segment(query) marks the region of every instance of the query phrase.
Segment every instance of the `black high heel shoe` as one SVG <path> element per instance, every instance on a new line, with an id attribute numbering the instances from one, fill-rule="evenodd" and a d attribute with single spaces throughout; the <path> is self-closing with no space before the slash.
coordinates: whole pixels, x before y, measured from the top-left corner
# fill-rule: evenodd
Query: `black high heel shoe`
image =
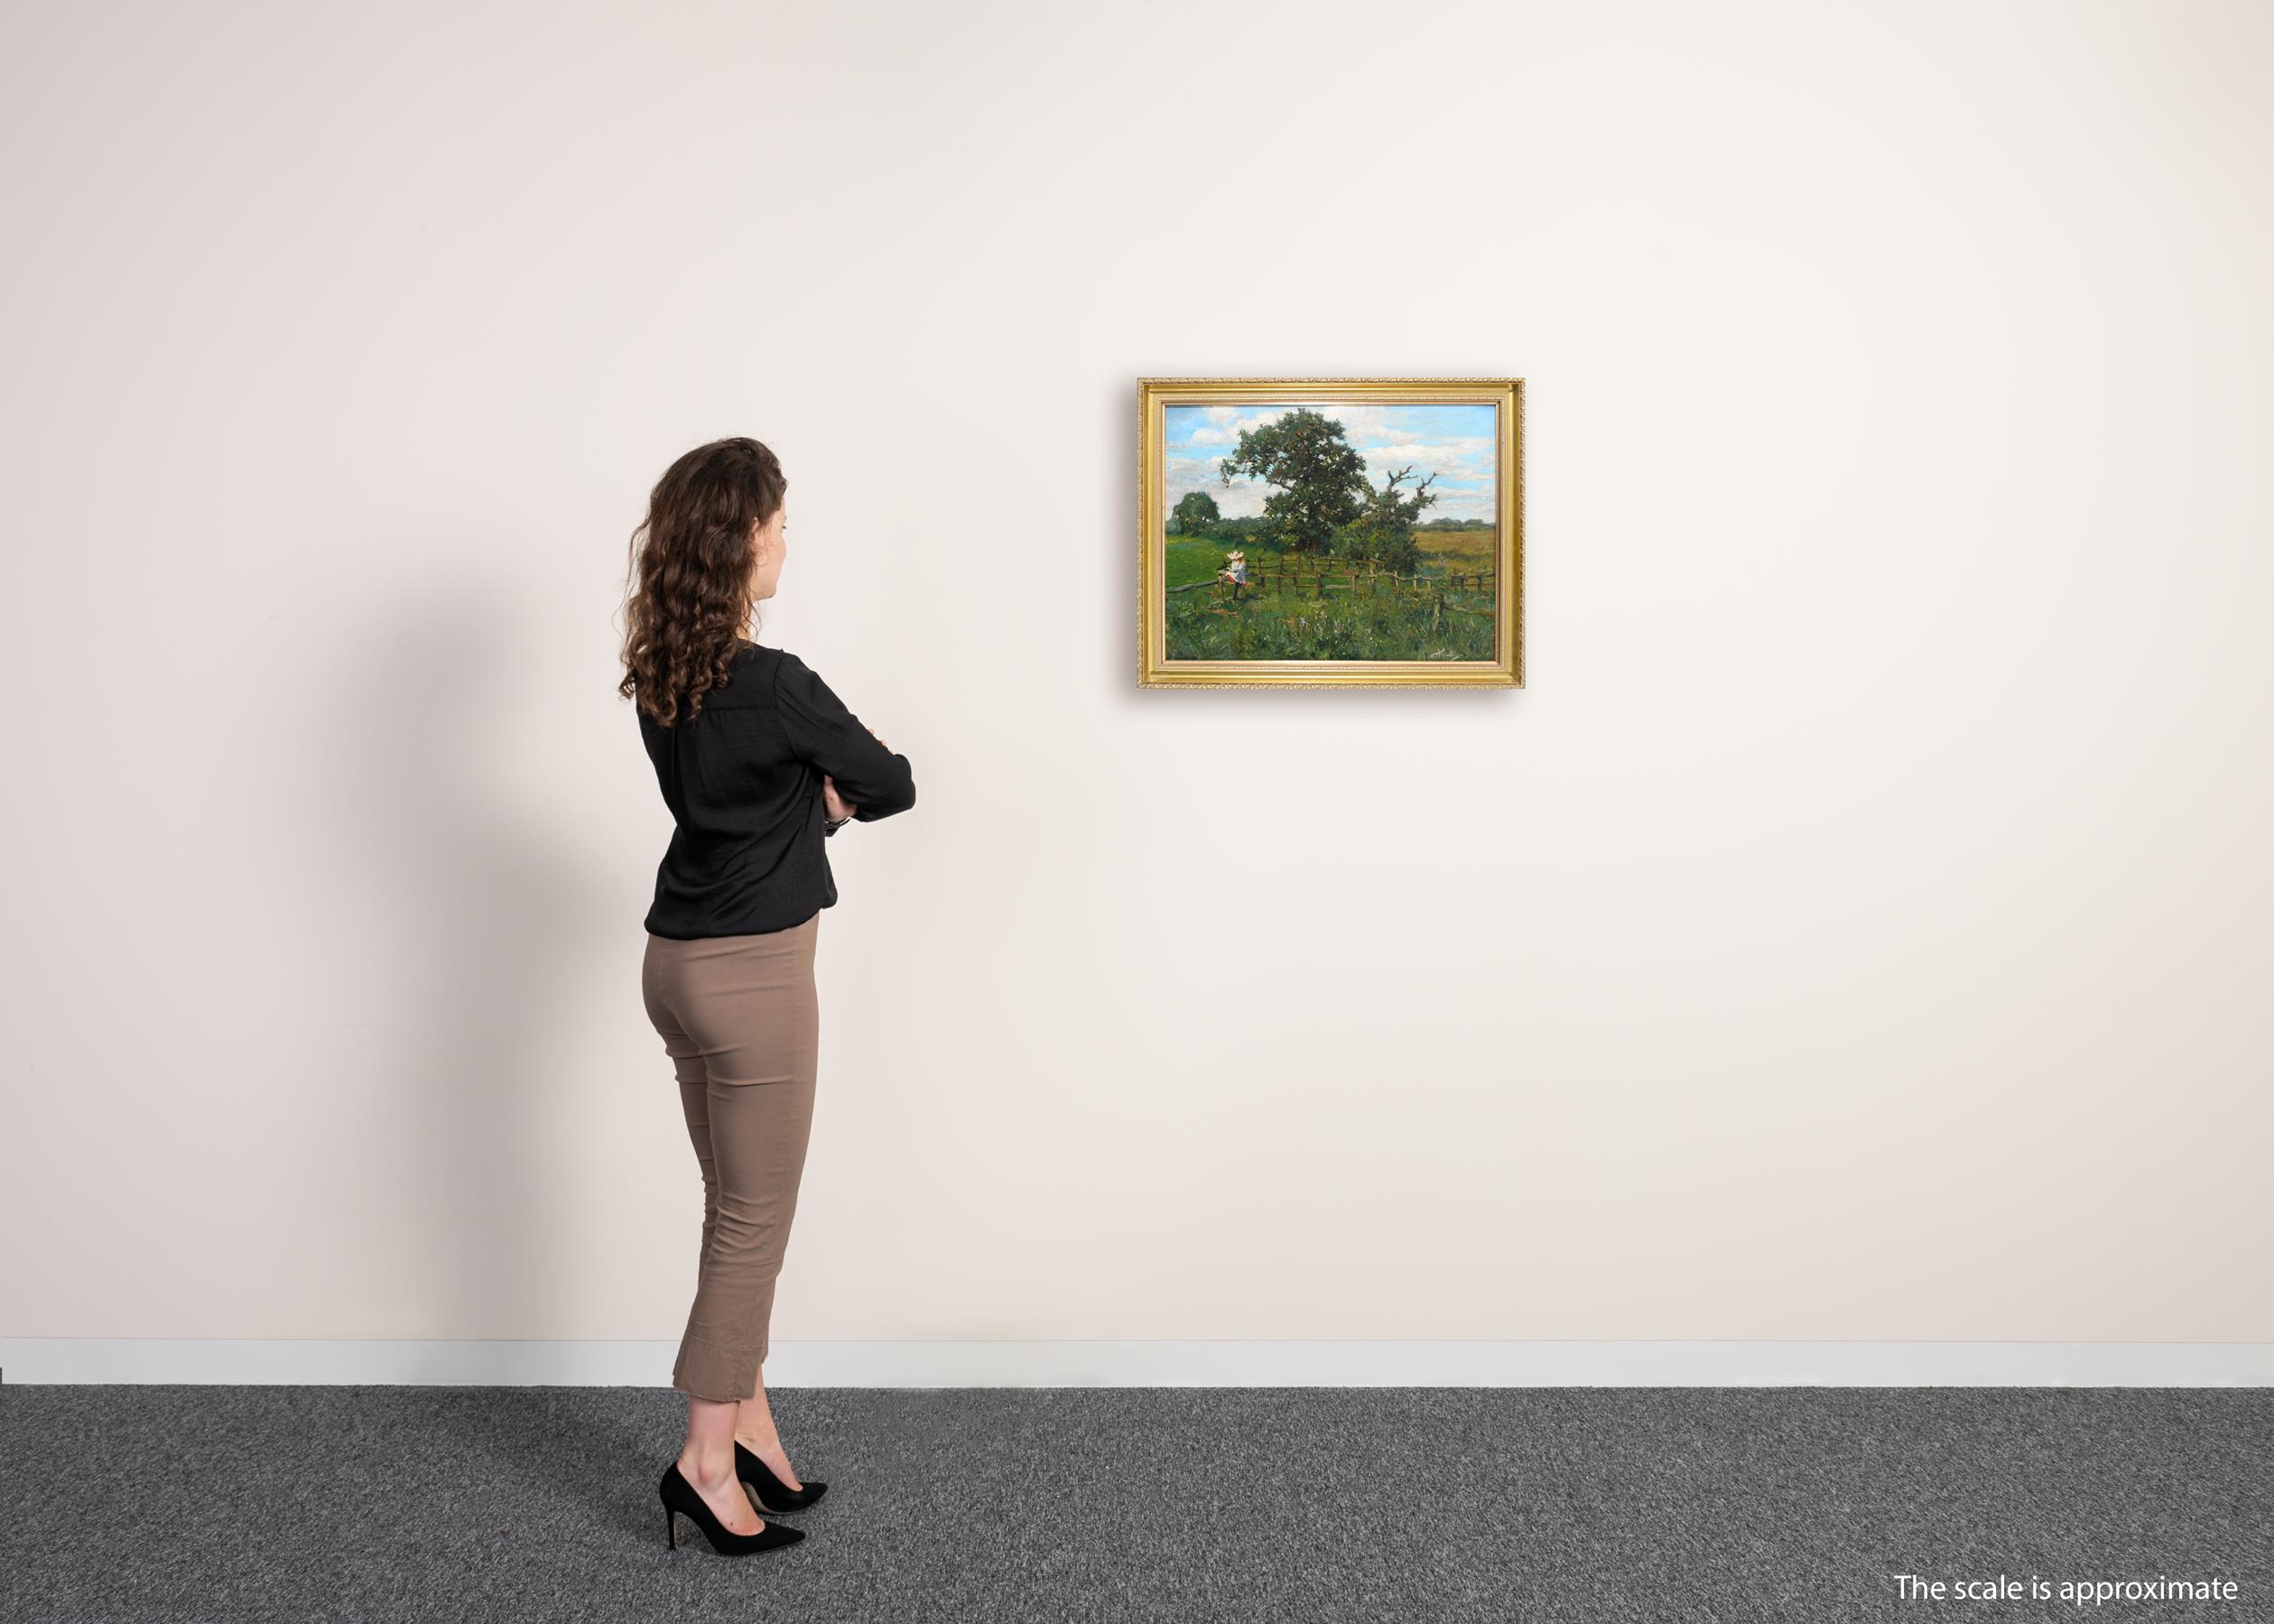
<path id="1" fill-rule="evenodd" d="M 762 1510 L 775 1514 L 794 1513 L 807 1508 L 821 1498 L 827 1489 L 827 1483 L 807 1480 L 800 1489 L 791 1489 L 750 1450 L 738 1440 L 735 1443 L 736 1471 L 738 1479 L 749 1486 Z"/>
<path id="2" fill-rule="evenodd" d="M 721 1555 L 738 1556 L 794 1545 L 806 1536 L 803 1529 L 764 1523 L 757 1533 L 744 1535 L 726 1529 L 696 1489 L 684 1478 L 675 1461 L 665 1469 L 659 1485 L 659 1494 L 667 1514 L 667 1541 L 675 1549 L 675 1517 L 681 1514 L 688 1516 L 702 1531 L 713 1550 Z"/>

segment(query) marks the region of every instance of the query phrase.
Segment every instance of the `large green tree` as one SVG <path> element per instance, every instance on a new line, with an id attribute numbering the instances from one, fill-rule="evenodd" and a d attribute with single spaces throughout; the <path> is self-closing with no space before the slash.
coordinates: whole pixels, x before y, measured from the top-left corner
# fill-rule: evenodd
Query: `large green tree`
<path id="1" fill-rule="evenodd" d="M 1205 534 L 1209 527 L 1221 521 L 1221 512 L 1214 499 L 1205 491 L 1194 490 L 1187 493 L 1179 500 L 1170 516 L 1167 528 L 1170 534 L 1197 535 Z"/>
<path id="2" fill-rule="evenodd" d="M 1369 492 L 1360 453 L 1348 443 L 1341 423 L 1310 409 L 1297 408 L 1262 426 L 1241 432 L 1235 452 L 1220 463 L 1224 484 L 1243 472 L 1276 487 L 1265 499 L 1265 512 L 1291 551 L 1323 552 L 1336 528 L 1352 521 L 1364 510 Z"/>

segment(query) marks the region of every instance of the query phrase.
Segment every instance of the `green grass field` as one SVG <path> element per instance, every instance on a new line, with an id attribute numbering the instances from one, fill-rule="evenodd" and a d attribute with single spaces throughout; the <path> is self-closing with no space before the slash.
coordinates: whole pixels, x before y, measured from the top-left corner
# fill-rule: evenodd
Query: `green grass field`
<path id="1" fill-rule="evenodd" d="M 1167 658 L 1182 660 L 1293 659 L 1481 661 L 1494 658 L 1494 617 L 1492 594 L 1462 585 L 1444 592 L 1445 611 L 1433 626 L 1434 589 L 1328 589 L 1322 598 L 1307 584 L 1290 591 L 1263 580 L 1283 569 L 1281 555 L 1271 548 L 1247 546 L 1249 582 L 1240 602 L 1231 602 L 1228 588 L 1204 586 L 1179 593 L 1174 588 L 1213 579 L 1232 544 L 1204 538 L 1169 537 L 1165 545 Z M 1494 532 L 1415 532 L 1424 585 L 1450 576 L 1490 572 L 1495 565 Z M 1307 578 L 1311 561 L 1304 557 L 1294 567 Z M 1327 579 L 1333 583 L 1337 574 L 1330 559 Z"/>

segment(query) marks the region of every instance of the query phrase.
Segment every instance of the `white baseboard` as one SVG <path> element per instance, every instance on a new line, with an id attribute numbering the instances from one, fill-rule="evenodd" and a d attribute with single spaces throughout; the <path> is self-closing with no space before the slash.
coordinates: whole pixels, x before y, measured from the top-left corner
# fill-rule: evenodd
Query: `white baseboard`
<path id="1" fill-rule="evenodd" d="M 2274 1343 L 1641 1341 L 777 1341 L 764 1370 L 769 1387 L 2257 1387 L 2274 1386 Z M 0 1337 L 0 1384 L 522 1385 L 668 1387 L 674 1341 L 72 1338 Z"/>

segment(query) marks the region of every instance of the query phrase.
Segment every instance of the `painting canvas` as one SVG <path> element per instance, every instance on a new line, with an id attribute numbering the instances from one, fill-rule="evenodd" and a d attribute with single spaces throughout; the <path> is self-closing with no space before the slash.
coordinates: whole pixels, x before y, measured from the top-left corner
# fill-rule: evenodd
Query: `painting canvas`
<path id="1" fill-rule="evenodd" d="M 1144 379 L 1140 385 L 1140 682 L 1146 686 L 1364 684 L 1521 686 L 1521 379 Z"/>

